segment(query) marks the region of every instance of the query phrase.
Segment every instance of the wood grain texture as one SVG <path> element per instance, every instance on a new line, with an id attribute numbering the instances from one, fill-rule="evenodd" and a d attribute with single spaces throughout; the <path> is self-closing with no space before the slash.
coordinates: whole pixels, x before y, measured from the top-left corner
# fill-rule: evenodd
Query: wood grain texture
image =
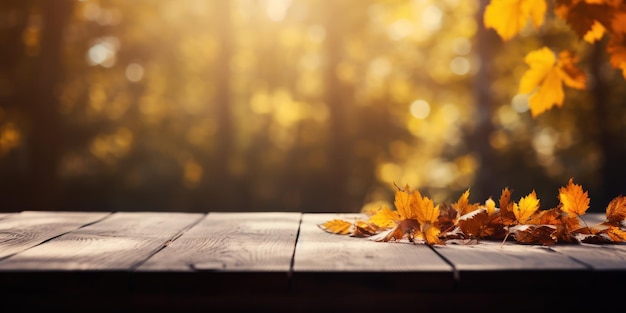
<path id="1" fill-rule="evenodd" d="M 97 223 L 67 233 L 0 262 L 0 270 L 16 269 L 21 270 L 66 270 L 70 271 L 95 270 L 131 270 L 133 266 L 147 259 L 166 244 L 183 230 L 204 216 L 198 213 L 126 212 L 112 214 L 109 218 Z M 44 224 L 51 228 L 58 228 L 58 224 Z"/>
<path id="2" fill-rule="evenodd" d="M 457 272 L 458 286 L 460 290 L 504 292 L 506 290 L 524 290 L 531 288 L 536 292 L 553 292 L 554 285 L 546 282 L 559 282 L 560 292 L 564 290 L 573 290 L 576 285 L 582 281 L 589 283 L 592 279 L 588 266 L 562 254 L 554 252 L 550 248 L 538 245 L 526 245 L 514 242 L 506 242 L 503 246 L 500 242 L 482 241 L 478 244 L 451 244 L 435 247 L 436 251 L 453 265 Z"/>
<path id="3" fill-rule="evenodd" d="M 278 271 L 287 273 L 289 271 L 300 221 L 301 213 L 289 212 L 244 212 L 240 213 L 210 213 L 204 219 L 137 269 L 143 271 Z"/>
<path id="4" fill-rule="evenodd" d="M 626 269 L 626 245 L 623 243 L 615 244 L 571 244 L 555 245 L 550 248 L 557 252 L 570 257 L 588 266 L 592 269 L 598 271 L 605 271 L 622 270 Z M 593 227 L 606 221 L 606 213 L 589 213 L 581 216 L 581 226 Z"/>
<path id="5" fill-rule="evenodd" d="M 0 260 L 33 247 L 43 242 L 52 238 L 77 229 L 83 226 L 97 221 L 106 217 L 111 214 L 107 212 L 59 212 L 26 211 L 18 213 L 13 213 L 0 220 Z"/>
<path id="6" fill-rule="evenodd" d="M 294 289 L 299 292 L 331 293 L 335 292 L 354 293 L 376 290 L 383 292 L 397 292 L 406 290 L 408 281 L 421 283 L 409 283 L 414 290 L 432 290 L 451 289 L 454 284 L 453 269 L 428 246 L 421 244 L 394 242 L 378 242 L 363 238 L 357 238 L 325 232 L 318 225 L 333 219 L 351 220 L 365 217 L 358 214 L 342 214 L 311 213 L 303 215 L 302 222 L 294 259 L 292 284 Z"/>
<path id="7" fill-rule="evenodd" d="M 558 245 L 551 247 L 551 249 L 561 254 L 566 255 L 587 265 L 594 270 L 602 271 L 605 270 L 626 270 L 626 250 L 623 250 L 624 246 L 620 244 L 616 245 L 611 244 L 607 245 L 586 244 L 578 245 Z"/>
<path id="8" fill-rule="evenodd" d="M 441 255 L 451 262 L 456 269 L 460 271 L 471 270 L 494 271 L 501 270 L 550 270 L 573 269 L 584 269 L 584 266 L 568 257 L 554 252 L 547 247 L 536 245 L 525 245 L 514 242 L 506 242 L 503 246 L 500 242 L 488 241 L 482 241 L 477 244 L 449 244 L 445 246 L 436 246 L 435 250 Z"/>
<path id="9" fill-rule="evenodd" d="M 584 222 L 581 222 L 581 225 L 585 225 L 585 223 L 589 226 L 592 226 L 606 221 L 606 213 L 587 213 L 580 217 Z"/>
<path id="10" fill-rule="evenodd" d="M 452 271 L 451 266 L 444 261 L 426 245 L 406 243 L 384 242 L 377 242 L 363 238 L 356 238 L 343 235 L 332 234 L 324 231 L 318 225 L 333 219 L 353 220 L 357 218 L 366 219 L 366 217 L 358 214 L 342 214 L 310 213 L 303 215 L 303 218 L 294 261 L 294 271 L 423 271 Z"/>

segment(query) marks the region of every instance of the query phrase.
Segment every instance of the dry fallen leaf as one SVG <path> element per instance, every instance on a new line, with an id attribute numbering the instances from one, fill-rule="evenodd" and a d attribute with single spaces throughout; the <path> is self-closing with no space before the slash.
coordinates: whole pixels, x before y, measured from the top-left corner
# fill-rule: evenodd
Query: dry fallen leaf
<path id="1" fill-rule="evenodd" d="M 606 211 L 607 222 L 614 226 L 619 226 L 626 218 L 626 196 L 620 195 L 612 200 L 607 206 Z"/>
<path id="2" fill-rule="evenodd" d="M 607 220 L 592 227 L 585 225 L 581 227 L 582 216 L 589 207 L 590 200 L 587 192 L 571 178 L 565 186 L 558 189 L 559 206 L 546 210 L 540 210 L 540 202 L 534 190 L 516 203 L 511 201 L 511 191 L 507 188 L 503 189 L 499 199 L 500 208 L 496 207 L 495 201 L 489 197 L 483 205 L 469 203 L 469 189 L 464 192 L 454 204 L 448 205 L 444 203 L 435 205 L 432 200 L 407 186 L 401 188 L 397 186 L 394 202 L 396 211 L 383 206 L 368 211 L 369 220 L 356 219 L 352 222 L 339 219 L 333 219 L 317 226 L 330 233 L 358 237 L 365 237 L 375 241 L 398 241 L 407 240 L 411 242 L 421 241 L 429 245 L 445 244 L 447 240 L 469 240 L 477 243 L 481 240 L 500 240 L 504 243 L 509 237 L 522 244 L 536 244 L 549 245 L 557 243 L 588 243 L 601 244 L 626 242 L 626 225 L 623 224 L 626 218 L 626 196 L 619 196 L 612 200 L 606 208 Z M 461 215 L 460 211 L 467 212 Z"/>
<path id="3" fill-rule="evenodd" d="M 578 217 L 584 215 L 589 207 L 590 200 L 588 196 L 588 192 L 584 191 L 583 190 L 581 185 L 574 184 L 572 178 L 569 179 L 568 185 L 559 189 L 559 199 L 562 205 L 561 210 L 566 213 L 570 217 Z"/>
<path id="4" fill-rule="evenodd" d="M 557 230 L 556 226 L 552 225 L 517 225 L 510 228 L 509 231 L 514 237 L 517 242 L 527 244 L 535 244 L 550 245 L 554 244 L 558 241 Z"/>
<path id="5" fill-rule="evenodd" d="M 530 194 L 525 197 L 522 197 L 518 203 L 514 203 L 513 210 L 516 219 L 519 224 L 525 224 L 531 217 L 539 208 L 539 204 L 540 200 L 536 196 L 536 192 L 533 190 Z"/>
<path id="6" fill-rule="evenodd" d="M 476 203 L 470 203 L 469 201 L 469 197 L 470 191 L 468 188 L 459 198 L 456 203 L 453 203 L 452 206 L 459 214 L 460 215 L 464 215 L 478 209 L 478 204 Z"/>
<path id="7" fill-rule="evenodd" d="M 401 220 L 400 216 L 397 211 L 393 211 L 386 207 L 383 207 L 378 210 L 369 218 L 369 222 L 378 226 L 382 228 L 392 228 Z"/>
<path id="8" fill-rule="evenodd" d="M 344 220 L 338 219 L 334 219 L 319 225 L 319 227 L 328 232 L 336 234 L 345 235 L 351 234 L 353 231 L 353 223 Z"/>

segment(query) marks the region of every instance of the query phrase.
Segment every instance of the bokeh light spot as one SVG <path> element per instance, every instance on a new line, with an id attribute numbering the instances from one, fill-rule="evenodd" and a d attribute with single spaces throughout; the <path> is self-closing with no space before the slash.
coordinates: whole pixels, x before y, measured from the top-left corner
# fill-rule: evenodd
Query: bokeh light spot
<path id="1" fill-rule="evenodd" d="M 464 57 L 456 57 L 452 59 L 450 63 L 450 67 L 451 71 L 457 75 L 463 75 L 467 74 L 470 70 L 471 69 L 471 65 L 468 59 Z"/>
<path id="2" fill-rule="evenodd" d="M 421 119 L 425 119 L 430 113 L 430 107 L 429 103 L 424 100 L 418 99 L 420 100 L 415 100 L 410 106 L 410 113 L 416 118 Z"/>
<path id="3" fill-rule="evenodd" d="M 130 63 L 126 68 L 125 74 L 127 79 L 132 82 L 138 82 L 143 78 L 144 72 L 144 67 L 137 63 Z"/>
<path id="4" fill-rule="evenodd" d="M 511 105 L 516 112 L 521 113 L 527 112 L 529 109 L 528 99 L 528 95 L 524 94 L 519 94 L 517 95 L 516 95 L 512 98 Z"/>

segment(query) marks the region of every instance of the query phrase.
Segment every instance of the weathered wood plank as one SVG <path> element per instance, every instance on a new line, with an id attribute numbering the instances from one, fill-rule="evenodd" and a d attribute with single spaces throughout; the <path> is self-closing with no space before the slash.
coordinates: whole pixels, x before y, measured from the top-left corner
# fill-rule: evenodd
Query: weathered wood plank
<path id="1" fill-rule="evenodd" d="M 582 225 L 586 224 L 591 227 L 592 226 L 606 221 L 606 213 L 587 213 L 580 217 L 584 222 L 581 222 Z"/>
<path id="2" fill-rule="evenodd" d="M 411 288 L 422 288 L 431 289 L 452 288 L 454 282 L 453 269 L 428 246 L 420 244 L 386 242 L 377 242 L 363 238 L 357 238 L 327 233 L 317 225 L 336 218 L 343 219 L 366 218 L 358 214 L 332 214 L 310 213 L 303 215 L 302 222 L 294 259 L 293 273 L 293 285 L 296 290 L 316 290 L 343 289 L 353 291 L 359 288 L 389 290 L 395 288 L 405 289 L 408 281 L 420 281 L 420 284 L 411 284 Z"/>
<path id="3" fill-rule="evenodd" d="M 626 269 L 626 245 L 621 242 L 616 244 L 562 244 L 551 246 L 551 250 L 569 257 L 587 266 L 594 271 L 594 280 L 598 282 L 604 280 L 609 281 L 613 281 L 618 278 L 625 278 L 624 270 Z M 606 221 L 606 213 L 588 213 L 581 217 L 582 220 L 581 225 L 585 225 L 591 227 Z M 621 276 L 615 276 L 618 271 Z"/>
<path id="4" fill-rule="evenodd" d="M 0 220 L 0 260 L 33 247 L 45 241 L 102 219 L 111 214 L 107 212 L 55 212 L 33 211 L 25 211 L 23 212 L 11 214 Z"/>
<path id="5" fill-rule="evenodd" d="M 133 284 L 138 292 L 153 293 L 169 293 L 173 291 L 189 294 L 203 294 L 207 300 L 222 297 L 236 291 L 240 294 L 262 294 L 287 292 L 289 284 L 289 273 L 301 217 L 301 213 L 291 212 L 235 212 L 233 213 L 209 213 L 208 216 L 141 266 L 139 268 Z"/>
<path id="6" fill-rule="evenodd" d="M 584 244 L 580 245 L 576 244 L 570 245 L 560 245 L 552 246 L 551 249 L 559 253 L 566 255 L 587 265 L 594 270 L 600 271 L 611 270 L 626 270 L 626 250 L 622 250 L 618 247 L 624 247 L 621 245 L 604 245 Z"/>
<path id="7" fill-rule="evenodd" d="M 536 245 L 528 245 L 512 242 L 503 243 L 490 241 L 482 241 L 478 244 L 449 244 L 445 246 L 435 246 L 435 250 L 452 264 L 458 272 L 459 283 L 461 287 L 475 290 L 516 288 L 521 289 L 527 286 L 533 286 L 540 281 L 549 281 L 551 276 L 556 281 L 562 281 L 575 271 L 578 275 L 586 271 L 588 267 L 564 255 L 556 253 L 547 247 Z M 546 287 L 544 284 L 537 288 Z"/>
<path id="8" fill-rule="evenodd" d="M 147 259 L 183 230 L 204 216 L 199 213 L 126 212 L 119 212 L 102 221 L 67 233 L 0 262 L 0 271 L 12 270 L 31 271 L 59 270 L 72 271 L 95 270 L 130 270 L 135 266 Z M 58 231 L 59 223 L 51 223 L 43 221 L 39 224 Z M 60 214 L 47 217 L 53 221 L 56 218 L 66 222 L 67 217 L 61 218 L 65 215 Z M 41 225 L 38 230 L 46 228 Z"/>
<path id="9" fill-rule="evenodd" d="M 0 213 L 0 220 L 20 213 L 18 212 L 4 212 Z"/>
<path id="10" fill-rule="evenodd" d="M 289 212 L 265 212 L 219 213 L 210 213 L 204 219 L 137 269 L 143 271 L 278 271 L 288 273 L 290 266 L 300 221 L 301 213 Z"/>

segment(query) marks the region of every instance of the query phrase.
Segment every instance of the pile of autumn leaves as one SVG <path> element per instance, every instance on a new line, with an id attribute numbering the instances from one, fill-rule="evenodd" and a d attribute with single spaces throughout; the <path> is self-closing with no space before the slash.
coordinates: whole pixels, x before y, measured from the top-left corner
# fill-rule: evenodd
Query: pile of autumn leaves
<path id="1" fill-rule="evenodd" d="M 366 219 L 350 221 L 341 219 L 333 219 L 319 225 L 323 230 L 331 233 L 359 237 L 366 237 L 378 241 L 398 241 L 407 239 L 411 242 L 422 242 L 429 245 L 444 245 L 448 240 L 462 241 L 497 240 L 512 240 L 524 244 L 589 243 L 593 244 L 626 242 L 626 228 L 623 223 L 626 217 L 626 196 L 619 196 L 613 199 L 606 208 L 606 221 L 590 227 L 582 217 L 589 207 L 590 198 L 581 185 L 575 184 L 571 178 L 566 186 L 559 188 L 559 203 L 555 208 L 541 210 L 535 191 L 521 198 L 517 202 L 511 201 L 511 191 L 507 188 L 503 189 L 497 207 L 495 201 L 490 198 L 483 204 L 469 202 L 469 189 L 460 196 L 457 202 L 450 205 L 442 204 L 435 205 L 432 200 L 407 186 L 403 188 L 397 186 L 394 203 L 396 210 L 382 207 L 365 213 Z"/>

